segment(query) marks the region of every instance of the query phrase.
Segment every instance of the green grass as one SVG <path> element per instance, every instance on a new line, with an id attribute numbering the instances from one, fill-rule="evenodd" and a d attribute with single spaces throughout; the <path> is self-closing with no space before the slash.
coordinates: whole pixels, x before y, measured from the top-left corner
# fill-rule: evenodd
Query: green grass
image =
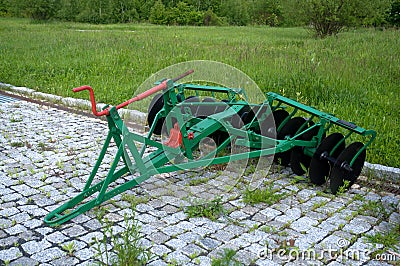
<path id="1" fill-rule="evenodd" d="M 400 224 L 395 224 L 389 231 L 385 232 L 376 232 L 375 234 L 371 235 L 366 235 L 367 242 L 369 242 L 373 244 L 382 244 L 384 248 L 381 248 L 375 251 L 371 254 L 372 256 L 376 257 L 376 254 L 382 254 L 387 252 L 391 250 L 395 250 L 400 240 Z"/>
<path id="2" fill-rule="evenodd" d="M 279 190 L 273 189 L 273 185 L 268 186 L 270 187 L 264 188 L 259 188 L 252 190 L 246 188 L 243 193 L 243 202 L 252 205 L 260 203 L 265 203 L 269 205 L 272 205 L 276 203 L 282 199 L 287 196 L 286 193 L 279 193 Z"/>
<path id="3" fill-rule="evenodd" d="M 222 199 L 221 197 L 217 197 L 211 200 L 194 200 L 191 205 L 185 207 L 184 211 L 188 216 L 189 218 L 198 217 L 204 217 L 214 221 L 218 219 L 222 214 L 226 213 L 226 211 L 223 206 L 222 203 Z"/>
<path id="4" fill-rule="evenodd" d="M 11 147 L 24 147 L 25 145 L 25 143 L 21 142 L 11 142 Z"/>
<path id="5" fill-rule="evenodd" d="M 248 74 L 263 90 L 279 92 L 329 113 L 333 113 L 342 119 L 354 122 L 365 128 L 375 129 L 378 133 L 377 139 L 370 148 L 367 157 L 368 162 L 400 167 L 398 148 L 400 144 L 400 31 L 392 30 L 381 31 L 370 29 L 351 30 L 325 39 L 315 39 L 303 28 L 232 27 L 173 27 L 136 24 L 98 25 L 67 23 L 33 24 L 29 20 L 0 18 L 0 81 L 18 86 L 26 86 L 40 91 L 64 96 L 88 98 L 87 93 L 73 94 L 71 88 L 87 84 L 95 88 L 97 99 L 101 102 L 116 104 L 132 97 L 137 87 L 153 73 L 173 64 L 190 60 L 212 60 L 229 64 Z"/>
<path id="6" fill-rule="evenodd" d="M 117 234 L 113 233 L 113 227 L 114 223 L 110 221 L 104 215 L 108 212 L 102 206 L 95 211 L 96 217 L 102 226 L 101 235 L 100 239 L 94 238 L 94 243 L 92 246 L 95 252 L 96 265 L 111 265 L 115 266 L 124 265 L 140 266 L 145 265 L 152 259 L 153 255 L 149 250 L 142 246 L 142 242 L 143 237 L 140 226 L 135 218 L 135 213 L 136 205 L 131 205 L 130 208 L 132 212 L 129 216 L 126 212 L 124 215 L 124 221 L 123 225 L 124 229 L 122 232 Z M 110 251 L 107 247 L 110 243 L 112 247 Z"/>
<path id="7" fill-rule="evenodd" d="M 359 209 L 358 212 L 359 213 L 363 215 L 367 215 L 372 216 L 384 221 L 388 220 L 390 215 L 390 211 L 388 211 L 388 210 L 381 201 L 377 201 L 370 200 L 366 201 L 365 201 Z"/>
<path id="8" fill-rule="evenodd" d="M 224 249 L 224 252 L 221 257 L 215 258 L 212 259 L 211 265 L 214 266 L 238 266 L 242 264 L 235 258 L 233 257 L 236 255 L 236 251 L 232 249 Z"/>

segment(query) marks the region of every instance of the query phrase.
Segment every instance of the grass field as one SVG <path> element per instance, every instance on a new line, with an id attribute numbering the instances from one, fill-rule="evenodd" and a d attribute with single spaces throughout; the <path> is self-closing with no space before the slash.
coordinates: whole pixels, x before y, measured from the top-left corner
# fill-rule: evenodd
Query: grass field
<path id="1" fill-rule="evenodd" d="M 152 74 L 172 64 L 197 59 L 218 61 L 234 66 L 247 74 L 265 91 L 281 92 L 290 97 L 346 120 L 352 121 L 366 128 L 375 129 L 378 133 L 377 139 L 368 151 L 368 162 L 400 167 L 400 31 L 392 30 L 379 31 L 372 29 L 351 30 L 325 39 L 315 39 L 303 28 L 232 27 L 173 27 L 131 24 L 117 25 L 95 25 L 67 23 L 34 24 L 27 20 L 1 18 L 0 23 L 0 82 L 29 87 L 44 92 L 65 96 L 87 98 L 87 94 L 72 95 L 71 88 L 87 84 L 95 89 L 99 101 L 114 104 L 131 98 L 137 87 Z"/>

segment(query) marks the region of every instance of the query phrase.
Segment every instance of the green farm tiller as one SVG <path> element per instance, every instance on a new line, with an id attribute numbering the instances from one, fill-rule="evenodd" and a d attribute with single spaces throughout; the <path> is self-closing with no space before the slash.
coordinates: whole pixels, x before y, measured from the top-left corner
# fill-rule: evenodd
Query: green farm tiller
<path id="1" fill-rule="evenodd" d="M 333 194 L 352 185 L 360 174 L 366 157 L 366 150 L 376 136 L 376 131 L 368 130 L 275 93 L 271 92 L 266 94 L 266 100 L 259 104 L 248 103 L 244 89 L 192 84 L 176 83 L 181 79 L 192 73 L 192 69 L 176 78 L 163 80 L 156 86 L 117 106 L 106 106 L 101 112 L 97 111 L 93 89 L 89 86 L 75 87 L 74 92 L 89 90 L 93 114 L 97 116 L 106 116 L 109 130 L 98 158 L 87 180 L 82 192 L 45 216 L 45 222 L 50 225 L 59 225 L 138 185 L 156 174 L 172 172 L 184 169 L 192 169 L 217 164 L 266 156 L 274 157 L 275 161 L 285 166 L 290 166 L 293 172 L 298 175 L 307 174 L 312 184 L 321 185 L 329 180 L 331 190 Z M 156 94 L 150 103 L 148 114 L 149 133 L 145 136 L 130 131 L 118 113 L 118 109 L 145 98 Z M 99 182 L 93 182 L 113 139 L 118 148 L 107 175 Z M 199 155 L 199 147 L 205 139 L 211 140 L 211 148 Z M 133 176 L 130 180 L 119 184 L 116 180 L 129 174 Z M 239 148 L 239 152 L 228 154 L 225 150 L 234 146 Z M 151 146 L 155 150 L 145 156 L 145 150 Z M 162 135 L 166 138 L 161 141 L 153 135 Z"/>

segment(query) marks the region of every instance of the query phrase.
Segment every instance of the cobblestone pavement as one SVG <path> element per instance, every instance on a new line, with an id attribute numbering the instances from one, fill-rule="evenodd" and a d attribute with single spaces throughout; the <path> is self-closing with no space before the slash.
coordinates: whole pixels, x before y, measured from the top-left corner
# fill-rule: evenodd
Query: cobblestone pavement
<path id="1" fill-rule="evenodd" d="M 343 195 L 334 196 L 324 192 L 325 187 L 315 187 L 305 182 L 297 182 L 289 170 L 275 166 L 265 178 L 264 188 L 276 191 L 271 197 L 271 204 L 263 203 L 252 205 L 243 203 L 243 190 L 235 189 L 228 193 L 222 193 L 218 188 L 224 187 L 224 176 L 218 176 L 219 171 L 183 172 L 153 176 L 140 185 L 104 204 L 107 209 L 106 217 L 113 222 L 113 233 L 123 232 L 125 225 L 124 216 L 129 210 L 129 200 L 137 198 L 141 199 L 136 208 L 136 219 L 141 226 L 142 239 L 141 244 L 149 249 L 153 255 L 150 265 L 211 265 L 212 259 L 220 256 L 225 248 L 236 251 L 235 259 L 245 265 L 310 265 L 381 265 L 399 263 L 400 258 L 392 254 L 400 253 L 400 246 L 386 242 L 386 247 L 379 243 L 379 236 L 393 235 L 400 220 L 399 196 L 374 190 L 356 185 Z M 46 214 L 81 191 L 98 154 L 107 129 L 106 122 L 48 107 L 22 102 L 0 104 L 0 265 L 89 265 L 95 262 L 95 248 L 93 238 L 102 238 L 101 224 L 92 210 L 59 227 L 50 227 L 42 222 Z M 221 203 L 225 211 L 223 215 L 214 221 L 204 218 L 189 217 L 184 210 L 197 202 L 196 198 L 211 198 L 222 196 Z M 101 166 L 99 176 L 105 176 L 115 150 L 115 146 L 106 157 L 106 164 Z M 277 198 L 273 196 L 283 193 L 285 197 Z M 68 249 L 70 243 L 74 243 L 73 250 Z M 377 255 L 389 261 L 379 261 Z M 383 251 L 383 256 L 378 254 L 379 250 Z"/>

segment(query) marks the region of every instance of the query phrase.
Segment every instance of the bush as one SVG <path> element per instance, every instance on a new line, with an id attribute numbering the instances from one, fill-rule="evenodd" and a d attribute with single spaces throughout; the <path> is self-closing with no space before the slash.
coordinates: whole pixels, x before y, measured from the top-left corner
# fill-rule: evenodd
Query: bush
<path id="1" fill-rule="evenodd" d="M 222 15 L 228 18 L 229 22 L 229 24 L 233 25 L 242 26 L 246 25 L 250 22 L 249 5 L 247 1 L 243 0 L 228 0 L 223 3 L 221 7 L 222 11 Z"/>
<path id="2" fill-rule="evenodd" d="M 158 25 L 167 24 L 166 15 L 167 14 L 166 9 L 164 5 L 161 0 L 158 0 L 151 9 L 150 12 L 149 21 L 154 24 L 160 24 Z"/>
<path id="3" fill-rule="evenodd" d="M 390 0 L 383 0 L 379 1 L 371 0 L 344 0 L 340 1 L 334 0 L 303 0 L 299 2 L 299 9 L 303 10 L 304 20 L 314 31 L 317 37 L 324 37 L 330 35 L 334 35 L 340 32 L 344 27 L 355 26 L 378 26 L 384 24 L 385 20 L 384 15 L 390 6 Z"/>
<path id="4" fill-rule="evenodd" d="M 27 2 L 27 7 L 26 5 L 25 11 L 29 17 L 35 20 L 48 20 L 52 18 L 54 18 L 57 8 L 56 6 L 56 2 L 53 0 L 38 0 L 36 1 L 31 1 Z"/>
<path id="5" fill-rule="evenodd" d="M 313 0 L 309 1 L 305 1 L 305 8 L 304 6 L 305 18 L 306 20 L 315 32 L 318 37 L 323 37 L 336 34 L 341 31 L 346 24 L 346 20 L 347 16 L 346 11 L 346 6 L 343 1 L 327 0 Z"/>
<path id="6" fill-rule="evenodd" d="M 388 21 L 391 25 L 399 27 L 400 25 L 400 1 L 397 1 L 393 2 L 387 19 Z"/>
<path id="7" fill-rule="evenodd" d="M 176 7 L 172 8 L 170 15 L 171 17 L 170 21 L 173 22 L 170 24 L 183 25 L 188 25 L 190 12 L 191 11 L 189 6 L 185 3 L 183 2 L 179 2 Z"/>
<path id="8" fill-rule="evenodd" d="M 9 13 L 8 6 L 5 4 L 7 4 L 6 1 L 2 0 L 0 0 L 0 17 L 4 17 L 8 15 Z"/>
<path id="9" fill-rule="evenodd" d="M 220 18 L 210 9 L 208 9 L 203 15 L 203 24 L 206 26 L 220 26 L 223 24 Z"/>
<path id="10" fill-rule="evenodd" d="M 76 0 L 61 0 L 60 3 L 61 7 L 59 9 L 56 13 L 56 18 L 65 21 L 75 21 L 81 9 L 80 1 Z"/>
<path id="11" fill-rule="evenodd" d="M 189 14 L 188 25 L 199 26 L 204 25 L 204 13 L 199 11 L 190 11 Z"/>
<path id="12" fill-rule="evenodd" d="M 165 25 L 193 25 L 198 26 L 204 24 L 203 19 L 203 12 L 199 11 L 195 11 L 191 6 L 184 2 L 180 2 L 174 7 L 167 7 L 159 0 L 154 5 L 151 9 L 149 21 L 154 24 Z"/>
<path id="13" fill-rule="evenodd" d="M 282 1 L 270 0 L 254 0 L 254 4 L 252 7 L 252 22 L 256 24 L 274 26 L 278 26 L 281 22 L 283 20 L 282 13 L 282 7 L 280 3 Z"/>

